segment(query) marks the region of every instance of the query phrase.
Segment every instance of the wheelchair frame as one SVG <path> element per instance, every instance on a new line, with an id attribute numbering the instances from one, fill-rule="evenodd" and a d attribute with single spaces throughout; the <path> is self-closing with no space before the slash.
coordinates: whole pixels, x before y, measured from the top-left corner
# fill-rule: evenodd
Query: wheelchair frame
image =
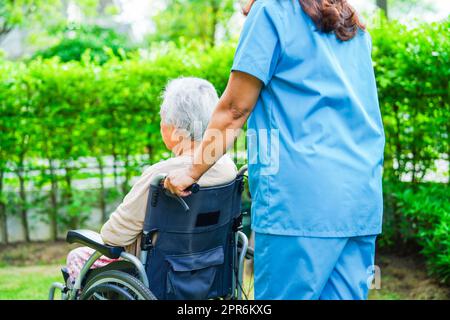
<path id="1" fill-rule="evenodd" d="M 249 251 L 250 255 L 253 255 L 253 249 L 248 247 L 248 238 L 242 231 L 238 231 L 234 234 L 236 238 L 235 255 L 238 259 L 234 259 L 232 267 L 233 268 L 232 279 L 232 296 L 227 298 L 241 300 L 243 291 L 242 285 L 243 281 L 243 276 L 244 262 L 247 255 L 247 251 Z M 59 282 L 55 282 L 51 284 L 48 296 L 49 300 L 54 300 L 56 290 L 60 290 L 62 300 L 76 300 L 82 287 L 82 283 L 91 267 L 103 254 L 99 251 L 96 250 L 85 263 L 76 279 L 72 288 L 67 287 L 67 285 Z M 144 250 L 141 250 L 140 257 L 139 259 L 135 256 L 124 251 L 120 252 L 120 258 L 132 264 L 136 269 L 139 275 L 140 280 L 145 287 L 149 288 L 149 283 L 145 268 L 148 251 Z M 159 174 L 151 179 L 151 185 L 155 186 L 159 186 L 166 177 L 166 174 Z M 189 208 L 185 201 L 180 197 L 173 195 L 173 197 L 189 210 Z M 238 175 L 244 175 L 247 170 L 247 166 L 245 165 L 239 170 Z M 237 262 L 237 279 L 234 271 L 236 267 Z M 242 244 L 242 248 L 238 246 L 240 240 Z M 104 245 L 101 243 L 96 242 L 98 245 Z M 241 249 L 239 253 L 239 248 Z"/>

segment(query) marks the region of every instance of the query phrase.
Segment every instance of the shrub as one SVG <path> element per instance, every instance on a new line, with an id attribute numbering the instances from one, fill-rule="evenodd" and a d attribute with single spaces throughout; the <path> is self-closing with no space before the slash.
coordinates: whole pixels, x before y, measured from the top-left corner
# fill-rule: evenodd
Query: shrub
<path id="1" fill-rule="evenodd" d="M 402 228 L 400 230 L 403 241 L 412 240 L 416 241 L 422 248 L 422 252 L 426 259 L 428 270 L 433 274 L 438 276 L 444 282 L 450 284 L 450 204 L 448 200 L 449 188 L 447 184 L 425 183 L 415 187 L 409 184 L 399 185 L 394 194 L 396 201 Z"/>
<path id="2" fill-rule="evenodd" d="M 384 175 L 384 199 L 385 203 L 383 233 L 379 240 L 381 246 L 398 248 L 400 243 L 415 242 L 421 246 L 430 272 L 440 277 L 443 281 L 448 282 L 450 269 L 450 239 L 448 230 L 449 226 L 448 184 L 422 183 L 427 174 L 435 170 L 436 160 L 442 159 L 448 161 L 450 112 L 448 96 L 449 62 L 449 43 L 446 35 L 448 31 L 450 19 L 440 23 L 424 24 L 414 28 L 409 28 L 396 22 L 384 22 L 371 30 L 373 41 L 373 56 L 381 108 L 386 136 Z"/>
<path id="3" fill-rule="evenodd" d="M 0 173 L 3 183 L 5 175 L 12 172 L 18 181 L 14 187 L 24 191 L 20 193 L 20 211 L 24 235 L 28 232 L 28 206 L 33 200 L 27 190 L 29 186 L 49 190 L 49 210 L 40 210 L 48 215 L 44 218 L 51 223 L 51 238 L 56 239 L 58 226 L 73 227 L 84 222 L 87 210 L 80 205 L 84 203 L 74 191 L 74 180 L 80 179 L 80 169 L 86 166 L 86 156 L 95 159 L 99 172 L 93 176 L 100 180 L 99 200 L 104 220 L 106 216 L 106 193 L 104 183 L 108 169 L 105 157 L 113 157 L 112 168 L 115 184 L 123 194 L 128 191 L 130 179 L 139 173 L 142 165 L 168 156 L 159 134 L 159 109 L 161 93 L 168 80 L 182 76 L 197 76 L 209 79 L 216 85 L 219 91 L 223 91 L 229 72 L 233 48 L 229 46 L 211 49 L 207 52 L 174 48 L 169 46 L 147 60 L 136 56 L 126 60 L 113 57 L 103 64 L 92 60 L 87 53 L 80 61 L 62 62 L 58 59 L 37 59 L 27 62 L 16 62 L 0 61 L 0 123 L 2 148 L 0 154 Z M 3 208 L 0 214 L 0 222 L 5 221 Z M 4 189 L 0 183 L 0 196 Z"/>
<path id="4" fill-rule="evenodd" d="M 387 178 L 396 180 L 405 179 L 414 182 L 421 182 L 427 173 L 435 168 L 435 160 L 440 159 L 448 160 L 450 124 L 449 89 L 450 70 L 449 65 L 450 43 L 447 36 L 450 25 L 450 18 L 440 23 L 424 24 L 411 29 L 396 22 L 386 22 L 370 30 L 373 38 L 373 55 L 380 102 L 386 134 L 386 142 L 384 174 Z"/>
<path id="5" fill-rule="evenodd" d="M 111 29 L 93 25 L 91 26 L 87 26 L 73 27 L 69 26 L 65 32 L 61 41 L 52 47 L 36 52 L 33 57 L 35 58 L 39 57 L 46 58 L 59 57 L 62 62 L 75 61 L 80 61 L 84 53 L 87 51 L 91 59 L 95 60 L 102 64 L 109 60 L 111 56 L 122 57 L 132 48 L 126 36 L 120 34 Z"/>
<path id="6" fill-rule="evenodd" d="M 169 44 L 151 48 L 149 59 L 132 56 L 125 60 L 113 56 L 103 64 L 92 60 L 87 53 L 79 60 L 64 63 L 57 59 L 36 59 L 27 63 L 0 61 L 0 226 L 5 227 L 5 206 L 17 213 L 23 221 L 23 230 L 27 230 L 27 205 L 30 201 L 28 186 L 48 190 L 49 210 L 42 210 L 52 226 L 52 239 L 57 237 L 57 228 L 84 222 L 87 211 L 96 203 L 91 197 L 74 196 L 73 181 L 82 178 L 81 169 L 87 166 L 85 158 L 95 159 L 96 171 L 90 176 L 99 179 L 98 204 L 105 220 L 108 191 L 104 184 L 108 170 L 112 170 L 115 186 L 123 194 L 128 190 L 130 178 L 139 172 L 140 166 L 168 156 L 159 136 L 159 109 L 161 92 L 168 80 L 181 76 L 198 76 L 210 80 L 221 94 L 226 86 L 235 46 L 231 44 L 202 51 L 194 47 L 178 48 Z M 449 42 L 447 38 L 449 19 L 441 23 L 425 24 L 409 29 L 395 22 L 384 23 L 372 29 L 374 63 L 386 136 L 385 164 L 384 171 L 385 214 L 384 233 L 379 243 L 386 246 L 413 239 L 421 245 L 431 271 L 449 281 L 449 253 L 447 186 L 443 184 L 422 184 L 428 172 L 432 172 L 438 159 L 448 160 L 450 118 L 448 93 L 449 67 Z M 14 207 L 5 200 L 2 181 L 21 191 Z"/>

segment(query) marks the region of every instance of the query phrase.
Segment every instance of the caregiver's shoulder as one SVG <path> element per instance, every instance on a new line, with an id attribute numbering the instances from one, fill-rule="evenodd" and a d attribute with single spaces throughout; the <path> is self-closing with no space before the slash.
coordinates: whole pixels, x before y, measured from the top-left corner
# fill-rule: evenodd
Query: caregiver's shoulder
<path id="1" fill-rule="evenodd" d="M 246 20 L 256 21 L 265 20 L 267 19 L 273 23 L 275 28 L 283 20 L 285 19 L 287 12 L 292 11 L 292 12 L 295 10 L 285 10 L 289 8 L 292 9 L 293 5 L 292 0 L 257 0 L 254 4 Z"/>
<path id="2" fill-rule="evenodd" d="M 292 0 L 257 0 L 254 4 L 251 10 L 256 12 L 260 10 L 262 10 L 267 13 L 272 13 L 277 12 L 277 13 L 287 4 L 291 4 Z"/>

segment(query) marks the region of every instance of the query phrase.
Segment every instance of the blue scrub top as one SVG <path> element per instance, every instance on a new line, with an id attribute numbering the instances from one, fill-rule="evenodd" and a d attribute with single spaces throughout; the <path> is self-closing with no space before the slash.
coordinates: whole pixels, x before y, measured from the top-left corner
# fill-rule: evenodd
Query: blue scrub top
<path id="1" fill-rule="evenodd" d="M 374 235 L 381 232 L 383 204 L 382 197 L 382 172 L 384 144 L 385 140 L 371 57 L 371 40 L 369 34 L 361 30 L 353 40 L 342 42 L 333 34 L 325 34 L 318 31 L 313 22 L 303 10 L 297 0 L 258 0 L 254 5 L 245 23 L 238 45 L 232 69 L 250 74 L 260 79 L 264 84 L 258 101 L 248 121 L 247 138 L 248 142 L 249 182 L 252 199 L 252 226 L 255 231 L 269 234 L 320 237 L 344 237 Z"/>

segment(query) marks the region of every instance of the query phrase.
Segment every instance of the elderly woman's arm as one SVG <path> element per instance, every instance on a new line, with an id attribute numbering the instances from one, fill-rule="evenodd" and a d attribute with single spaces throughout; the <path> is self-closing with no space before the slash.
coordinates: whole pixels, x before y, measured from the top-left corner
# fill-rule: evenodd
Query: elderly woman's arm
<path id="1" fill-rule="evenodd" d="M 212 116 L 211 120 L 200 145 L 195 152 L 192 165 L 187 168 L 183 168 L 175 170 L 169 173 L 168 177 L 165 181 L 165 185 L 171 192 L 182 196 L 186 196 L 190 193 L 184 190 L 197 181 L 233 144 L 240 131 L 254 107 L 259 96 L 262 86 L 262 82 L 257 78 L 243 72 L 235 71 L 231 73 L 227 87 L 218 104 Z"/>
<path id="2" fill-rule="evenodd" d="M 141 233 L 143 227 L 146 211 L 149 188 L 149 182 L 154 174 L 160 172 L 161 163 L 152 166 L 146 169 L 133 185 L 133 186 L 121 203 L 111 215 L 108 220 L 103 226 L 100 233 L 104 242 L 110 245 L 117 246 L 129 246 L 133 244 Z"/>

